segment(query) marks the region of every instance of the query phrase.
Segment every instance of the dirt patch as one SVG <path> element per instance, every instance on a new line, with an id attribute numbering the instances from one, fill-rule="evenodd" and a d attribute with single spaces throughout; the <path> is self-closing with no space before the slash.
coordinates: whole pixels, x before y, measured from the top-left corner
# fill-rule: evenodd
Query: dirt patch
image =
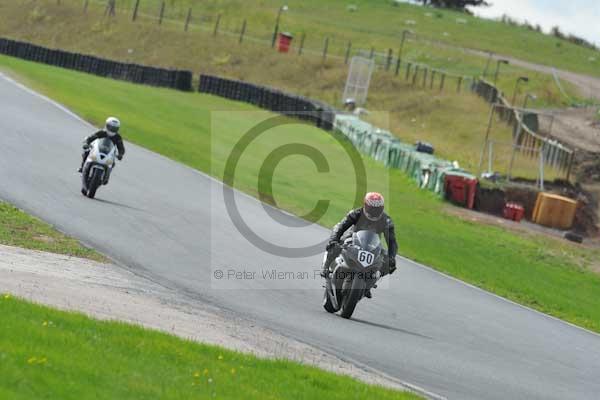
<path id="1" fill-rule="evenodd" d="M 500 189 L 496 188 L 484 188 L 480 186 L 478 189 L 476 197 L 475 209 L 479 211 L 497 216 L 501 216 L 506 202 L 506 196 L 504 191 Z"/>
<path id="2" fill-rule="evenodd" d="M 529 186 L 509 186 L 505 189 L 506 199 L 509 202 L 513 202 L 521 204 L 525 210 L 525 218 L 531 221 L 533 217 L 533 213 L 539 192 L 539 190 Z"/>
<path id="3" fill-rule="evenodd" d="M 278 334 L 216 308 L 186 297 L 182 294 L 135 275 L 119 267 L 76 258 L 0 245 L 0 290 L 28 300 L 65 310 L 79 311 L 98 319 L 117 320 L 140 325 L 200 342 L 217 345 L 267 358 L 284 358 L 315 366 L 340 374 L 348 375 L 366 382 L 399 389 L 409 389 L 397 381 L 371 370 L 348 363 L 315 348 Z"/>
<path id="4" fill-rule="evenodd" d="M 534 182 L 521 179 L 516 179 L 513 183 L 504 185 L 500 187 L 488 188 L 479 186 L 475 210 L 491 214 L 501 218 L 505 202 L 517 202 L 525 207 L 525 220 L 532 221 L 533 213 L 539 190 L 534 186 Z M 598 200 L 600 193 L 600 185 L 593 187 L 599 191 L 597 193 L 581 185 L 573 185 L 568 182 L 557 180 L 558 181 L 545 183 L 545 191 L 567 197 L 578 201 L 579 205 L 576 213 L 572 230 L 577 233 L 592 238 L 600 235 L 599 223 Z"/>
<path id="5" fill-rule="evenodd" d="M 590 152 L 600 153 L 600 121 L 597 107 L 589 107 L 587 108 L 572 108 L 557 110 L 544 110 L 544 114 L 540 114 L 538 117 L 540 129 L 540 133 L 554 138 L 575 148 Z"/>
<path id="6" fill-rule="evenodd" d="M 49 243 L 55 243 L 56 241 L 55 239 L 49 236 L 45 235 L 37 235 L 33 237 L 33 239 L 40 242 Z"/>
<path id="7" fill-rule="evenodd" d="M 566 243 L 563 231 L 558 230 L 546 227 L 524 220 L 519 223 L 505 219 L 500 216 L 467 209 L 448 205 L 445 209 L 446 213 L 466 221 L 499 227 L 519 234 L 538 235 L 542 235 L 546 237 L 555 239 Z M 586 238 L 583 244 L 586 248 L 596 249 L 600 249 L 600 237 Z M 600 259 L 588 265 L 589 269 L 600 274 Z M 573 244 L 573 246 L 582 246 L 579 244 Z"/>

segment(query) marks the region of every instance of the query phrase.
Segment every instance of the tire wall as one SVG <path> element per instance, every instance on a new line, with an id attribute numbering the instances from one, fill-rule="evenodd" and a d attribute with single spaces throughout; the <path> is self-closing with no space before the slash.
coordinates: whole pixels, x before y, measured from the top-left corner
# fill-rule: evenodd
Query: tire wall
<path id="1" fill-rule="evenodd" d="M 192 72 L 190 71 L 159 68 L 130 63 L 125 63 L 83 54 L 48 48 L 24 42 L 0 38 L 0 54 L 82 72 L 104 77 L 136 83 L 185 91 L 192 91 Z"/>

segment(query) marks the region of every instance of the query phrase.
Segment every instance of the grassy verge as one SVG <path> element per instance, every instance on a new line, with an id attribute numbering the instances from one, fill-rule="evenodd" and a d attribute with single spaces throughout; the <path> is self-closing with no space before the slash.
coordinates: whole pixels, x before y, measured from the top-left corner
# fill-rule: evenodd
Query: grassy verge
<path id="1" fill-rule="evenodd" d="M 365 384 L 353 379 L 284 360 L 265 360 L 215 347 L 182 340 L 166 334 L 116 322 L 99 322 L 79 314 L 58 311 L 13 298 L 8 295 L 0 295 L 1 328 L 0 334 L 0 397 L 14 399 L 48 398 L 57 399 L 138 399 L 143 398 L 178 399 L 216 398 L 223 399 L 304 399 L 329 398 L 334 399 L 365 398 L 409 400 L 421 398 L 415 395 Z"/>
<path id="2" fill-rule="evenodd" d="M 411 180 L 398 171 L 387 171 L 380 165 L 365 159 L 368 172 L 368 189 L 385 191 L 388 196 L 388 209 L 396 222 L 401 254 L 498 294 L 577 324 L 600 332 L 600 276 L 591 272 L 589 267 L 600 258 L 598 252 L 576 246 L 564 241 L 515 233 L 458 219 L 444 213 L 444 203 L 429 192 L 420 191 Z M 123 130 L 127 139 L 221 179 L 227 155 L 243 133 L 269 115 L 245 105 L 209 96 L 158 89 L 118 82 L 0 56 L 0 68 L 12 70 L 35 88 L 68 106 L 92 122 L 99 123 L 108 114 L 118 114 L 124 122 Z M 331 227 L 352 204 L 354 193 L 353 177 L 348 176 L 349 161 L 332 137 L 317 129 L 301 125 L 292 125 L 274 129 L 245 153 L 237 171 L 235 187 L 257 196 L 257 170 L 274 146 L 296 142 L 301 138 L 308 144 L 326 152 L 331 169 L 330 173 L 319 173 L 312 162 L 303 157 L 288 158 L 281 162 L 275 172 L 272 195 L 280 207 L 301 215 L 309 211 L 317 198 L 331 199 L 331 206 L 319 223 Z"/>
<path id="3" fill-rule="evenodd" d="M 339 105 L 348 70 L 342 58 L 330 58 L 323 64 L 320 54 L 306 53 L 301 57 L 294 53 L 282 55 L 270 48 L 269 31 L 265 26 L 272 1 L 253 7 L 237 4 L 249 15 L 247 34 L 264 38 L 267 43 L 257 43 L 248 38 L 240 46 L 237 35 L 227 35 L 222 31 L 239 29 L 241 22 L 233 12 L 232 1 L 200 2 L 183 0 L 167 2 L 167 14 L 192 4 L 197 6 L 189 33 L 183 32 L 181 17 L 175 22 L 166 19 L 159 27 L 155 17 L 159 7 L 142 0 L 142 11 L 134 24 L 128 13 L 119 12 L 115 18 L 103 18 L 105 3 L 91 2 L 87 15 L 83 15 L 80 0 L 62 0 L 60 6 L 53 0 L 19 3 L 0 0 L 0 34 L 48 46 L 145 64 L 189 69 L 196 72 L 211 73 L 269 85 Z M 391 72 L 377 70 L 373 75 L 367 109 L 389 111 L 389 128 L 403 140 L 409 142 L 424 140 L 433 143 L 440 157 L 459 161 L 466 169 L 477 169 L 490 106 L 463 87 L 462 93 L 457 93 L 457 78 L 447 78 L 444 91 L 439 91 L 440 77 L 438 73 L 433 89 L 422 87 L 422 73 L 414 87 L 410 77 L 407 81 L 404 68 L 397 77 Z M 353 39 L 354 47 L 370 49 L 372 39 L 378 51 L 387 51 L 387 45 L 396 51 L 399 39 L 373 33 L 374 21 L 388 24 L 381 14 L 388 7 L 391 19 L 399 9 L 419 13 L 425 10 L 411 6 L 396 8 L 368 2 L 359 5 L 361 18 L 354 14 L 343 15 L 346 7 L 323 2 L 331 8 L 326 11 L 340 17 L 332 19 L 330 50 L 336 51 L 335 43 L 346 45 L 348 39 Z M 486 59 L 452 49 L 421 43 L 406 42 L 404 58 L 462 74 L 479 75 L 485 69 Z M 510 66 L 502 66 L 499 85 L 511 99 L 517 77 L 527 75 L 531 80 L 517 95 L 517 104 L 522 104 L 526 93 L 536 93 L 538 100 L 528 103 L 533 107 L 569 105 L 550 76 Z M 282 17 L 286 24 L 297 24 L 308 32 L 307 44 L 321 49 L 322 37 L 311 43 L 313 33 L 321 34 L 324 24 L 319 13 L 325 13 L 322 6 L 311 0 L 310 7 L 299 2 L 290 3 L 290 11 Z M 512 138 L 509 127 L 498 122 L 493 137 L 495 141 L 510 142 Z M 497 151 L 498 172 L 507 172 L 511 152 Z M 536 178 L 534 166 L 525 163 L 517 172 L 527 178 Z M 219 12 L 224 13 L 220 23 L 221 34 L 213 36 L 214 15 Z M 453 12 L 448 17 L 434 20 L 456 26 Z M 571 97 L 577 97 L 573 87 L 564 83 Z M 397 16 L 396 24 L 401 32 L 404 17 Z M 123 1 L 118 1 L 117 5 L 130 7 Z M 345 18 L 357 24 L 347 24 Z"/>
<path id="4" fill-rule="evenodd" d="M 93 250 L 83 246 L 76 240 L 66 236 L 58 232 L 49 225 L 38 219 L 29 215 L 7 203 L 0 202 L 0 244 L 56 253 L 91 259 L 98 261 L 106 261 L 105 258 Z"/>

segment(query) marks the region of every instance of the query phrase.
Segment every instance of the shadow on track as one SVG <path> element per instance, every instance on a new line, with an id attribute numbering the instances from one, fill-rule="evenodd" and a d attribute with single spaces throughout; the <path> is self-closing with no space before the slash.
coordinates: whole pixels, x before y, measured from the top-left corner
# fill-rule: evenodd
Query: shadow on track
<path id="1" fill-rule="evenodd" d="M 98 202 L 110 205 L 112 205 L 132 210 L 145 213 L 146 211 L 142 209 L 131 206 L 117 202 L 101 199 L 96 197 L 94 200 Z"/>
<path id="2" fill-rule="evenodd" d="M 433 340 L 433 338 L 422 334 L 398 328 L 383 324 L 376 323 L 368 321 L 355 318 L 352 318 L 351 320 L 359 323 L 368 325 L 389 330 L 418 337 L 430 340 Z"/>

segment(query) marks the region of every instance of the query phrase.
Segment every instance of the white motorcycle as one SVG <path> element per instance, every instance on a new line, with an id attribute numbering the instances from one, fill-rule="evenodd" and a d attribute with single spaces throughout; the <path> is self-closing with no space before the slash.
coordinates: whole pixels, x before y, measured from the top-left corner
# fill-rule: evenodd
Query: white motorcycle
<path id="1" fill-rule="evenodd" d="M 117 157 L 117 148 L 110 138 L 97 139 L 91 143 L 90 150 L 82 169 L 82 194 L 90 198 L 94 198 L 97 190 L 100 186 L 108 184 L 110 175 L 115 165 L 115 161 Z"/>

